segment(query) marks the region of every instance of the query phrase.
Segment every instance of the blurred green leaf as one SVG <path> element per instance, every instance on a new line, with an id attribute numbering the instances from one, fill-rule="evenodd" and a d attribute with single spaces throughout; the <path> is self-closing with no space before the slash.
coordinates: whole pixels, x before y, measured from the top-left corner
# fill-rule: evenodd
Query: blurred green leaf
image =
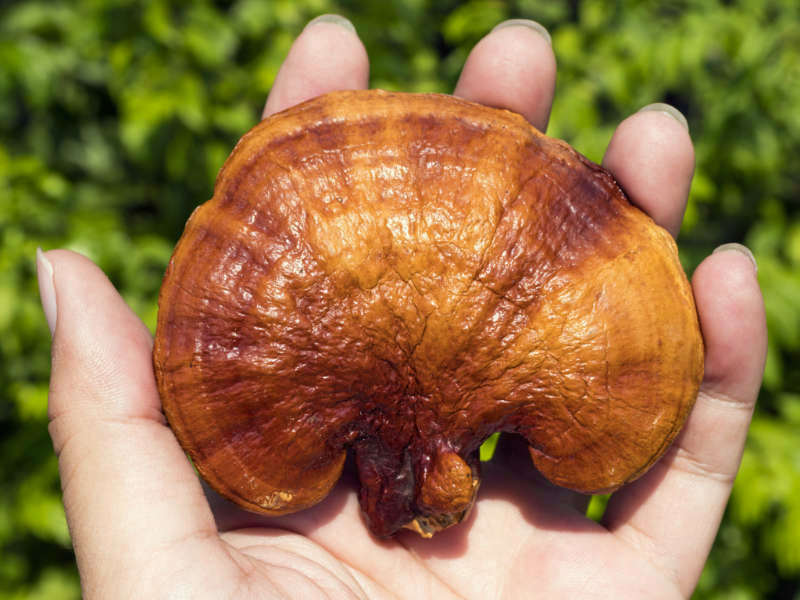
<path id="1" fill-rule="evenodd" d="M 482 445 L 481 444 L 479 457 L 481 462 L 486 462 L 491 460 L 494 454 L 499 438 L 499 433 L 492 434 Z"/>
<path id="2" fill-rule="evenodd" d="M 445 40 L 452 44 L 457 44 L 469 40 L 473 41 L 485 34 L 498 23 L 506 19 L 507 11 L 506 5 L 502 2 L 489 0 L 472 0 L 455 9 L 445 20 L 442 29 Z"/>

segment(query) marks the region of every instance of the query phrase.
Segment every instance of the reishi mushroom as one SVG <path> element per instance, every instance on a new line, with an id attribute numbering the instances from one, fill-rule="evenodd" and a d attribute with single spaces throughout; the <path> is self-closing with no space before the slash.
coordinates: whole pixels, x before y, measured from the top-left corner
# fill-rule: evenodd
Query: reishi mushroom
<path id="1" fill-rule="evenodd" d="M 360 504 L 370 530 L 381 538 L 408 527 L 427 537 L 462 520 L 474 502 L 479 483 L 478 446 L 495 431 L 512 432 L 526 438 L 535 467 L 552 483 L 584 493 L 608 492 L 640 476 L 665 452 L 691 410 L 703 372 L 703 347 L 692 294 L 670 235 L 629 202 L 610 174 L 560 141 L 545 137 L 519 115 L 443 95 L 374 91 L 335 91 L 263 120 L 241 139 L 219 173 L 212 199 L 194 211 L 170 261 L 162 286 L 154 354 L 155 372 L 167 420 L 203 478 L 218 492 L 248 510 L 279 516 L 320 503 L 339 478 L 348 449 L 353 451 L 361 483 Z"/>

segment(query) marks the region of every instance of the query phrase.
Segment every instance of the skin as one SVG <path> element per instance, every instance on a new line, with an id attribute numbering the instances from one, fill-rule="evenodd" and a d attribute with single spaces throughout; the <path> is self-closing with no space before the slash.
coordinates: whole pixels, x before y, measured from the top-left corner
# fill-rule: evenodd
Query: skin
<path id="1" fill-rule="evenodd" d="M 762 374 L 766 350 L 765 314 L 754 266 L 747 254 L 733 249 L 712 254 L 696 270 L 692 282 L 706 347 L 705 380 L 686 427 L 663 459 L 641 479 L 615 493 L 600 525 L 583 516 L 586 498 L 551 486 L 537 476 L 524 451 L 512 439 L 501 442 L 496 459 L 486 465 L 478 502 L 466 522 L 426 541 L 407 531 L 386 543 L 370 537 L 360 518 L 354 479 L 346 474 L 329 497 L 313 509 L 285 517 L 268 519 L 244 513 L 204 489 L 164 420 L 151 368 L 151 335 L 98 268 L 79 254 L 58 250 L 46 253 L 39 277 L 52 277 L 57 308 L 48 317 L 54 330 L 49 429 L 59 461 L 65 504 L 85 597 L 218 598 L 415 598 L 624 597 L 679 598 L 691 595 L 712 544 L 737 471 Z M 666 112 L 647 111 L 634 114 L 617 128 L 603 161 L 638 205 L 674 235 L 682 220 L 694 165 L 692 143 L 684 126 Z M 540 129 L 546 129 L 555 83 L 555 59 L 549 43 L 532 29 L 516 26 L 490 32 L 471 52 L 454 94 L 521 113 Z M 369 59 L 356 34 L 331 22 L 316 22 L 299 35 L 277 77 L 265 109 L 265 116 L 326 91 L 367 87 Z"/>

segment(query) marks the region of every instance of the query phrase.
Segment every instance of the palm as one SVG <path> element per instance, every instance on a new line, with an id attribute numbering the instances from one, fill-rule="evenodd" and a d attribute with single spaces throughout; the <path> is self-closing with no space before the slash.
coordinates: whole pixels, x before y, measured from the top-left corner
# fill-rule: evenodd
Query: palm
<path id="1" fill-rule="evenodd" d="M 354 478 L 346 475 L 328 498 L 312 509 L 273 520 L 244 513 L 203 489 L 164 420 L 153 376 L 150 335 L 99 270 L 83 256 L 57 250 L 39 258 L 39 273 L 45 311 L 54 334 L 50 405 L 50 431 L 59 460 L 66 509 L 86 597 L 363 597 L 436 598 L 461 597 L 675 597 L 691 593 L 717 530 L 738 464 L 763 368 L 766 342 L 763 307 L 752 265 L 740 251 L 715 254 L 699 266 L 692 281 L 706 347 L 705 380 L 688 424 L 665 458 L 640 480 L 614 494 L 601 525 L 583 516 L 584 499 L 539 480 L 527 456 L 508 439 L 485 469 L 477 503 L 467 521 L 426 541 L 407 531 L 386 542 L 372 538 L 360 518 Z M 603 161 L 634 201 L 675 236 L 680 226 L 693 168 L 693 150 L 686 129 L 665 112 L 648 111 L 627 118 L 615 132 Z M 457 96 L 518 111 L 541 130 L 546 128 L 555 81 L 555 62 L 549 43 L 528 26 L 513 26 L 490 33 L 471 53 L 455 91 Z M 264 113 L 269 114 L 328 90 L 366 87 L 368 66 L 364 48 L 352 30 L 329 23 L 317 23 L 299 36 L 277 78 Z"/>
<path id="2" fill-rule="evenodd" d="M 244 576 L 250 590 L 262 594 L 288 584 L 300 598 L 303 587 L 321 586 L 356 597 L 445 598 L 453 597 L 516 598 L 534 595 L 545 597 L 652 597 L 657 589 L 663 597 L 681 597 L 677 581 L 605 528 L 585 517 L 574 505 L 577 498 L 540 482 L 529 465 L 529 476 L 520 480 L 519 471 L 512 475 L 508 464 L 491 464 L 486 467 L 479 502 L 465 523 L 436 535 L 431 541 L 406 531 L 388 542 L 372 539 L 360 517 L 354 481 L 347 477 L 326 501 L 314 509 L 288 517 L 268 520 L 243 513 L 211 494 L 219 525 L 224 531 L 218 540 L 202 542 L 229 550 L 207 554 L 210 564 L 201 571 L 205 573 L 216 564 L 228 578 L 214 578 L 223 588 L 240 585 Z M 289 564 L 300 569 L 284 582 L 275 578 L 274 568 Z"/>

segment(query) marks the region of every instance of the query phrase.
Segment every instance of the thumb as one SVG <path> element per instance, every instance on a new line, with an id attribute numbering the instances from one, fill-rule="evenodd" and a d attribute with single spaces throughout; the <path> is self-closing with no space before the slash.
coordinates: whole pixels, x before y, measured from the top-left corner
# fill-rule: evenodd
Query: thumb
<path id="1" fill-rule="evenodd" d="M 198 536 L 207 539 L 217 532 L 214 521 L 197 478 L 162 415 L 151 362 L 151 336 L 141 321 L 135 316 L 102 272 L 90 260 L 69 251 L 57 250 L 37 255 L 41 299 L 53 336 L 49 406 L 50 432 L 59 463 L 66 512 L 85 595 L 114 596 L 139 563 L 153 564 L 154 552 L 172 550 L 176 544 Z"/>

